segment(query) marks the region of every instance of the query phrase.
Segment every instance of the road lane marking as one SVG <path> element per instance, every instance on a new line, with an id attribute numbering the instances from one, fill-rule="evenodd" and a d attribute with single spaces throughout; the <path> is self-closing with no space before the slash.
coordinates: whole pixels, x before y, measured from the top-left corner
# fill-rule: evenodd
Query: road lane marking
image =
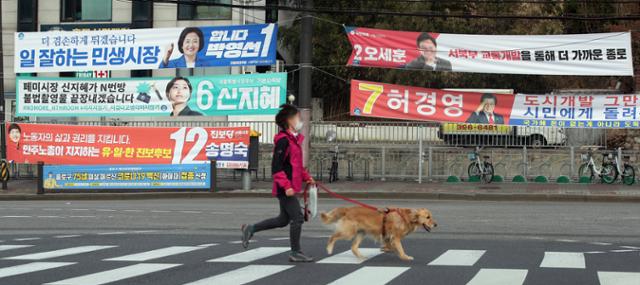
<path id="1" fill-rule="evenodd" d="M 603 251 L 591 251 L 587 252 L 583 252 L 586 254 L 601 254 L 606 252 Z"/>
<path id="2" fill-rule="evenodd" d="M 144 212 L 142 210 L 138 210 L 129 209 L 125 210 L 122 211 L 126 212 Z"/>
<path id="3" fill-rule="evenodd" d="M 219 258 L 209 260 L 206 262 L 250 262 L 261 259 L 265 258 L 285 252 L 291 249 L 288 247 L 260 247 L 258 248 L 234 254 Z"/>
<path id="4" fill-rule="evenodd" d="M 81 246 L 63 249 L 58 250 L 35 253 L 16 256 L 3 258 L 3 259 L 16 260 L 39 260 L 59 257 L 64 256 L 90 252 L 105 249 L 116 247 L 112 245 L 104 246 L 97 245 L 95 246 Z"/>
<path id="5" fill-rule="evenodd" d="M 184 213 L 195 214 L 203 213 L 200 211 L 180 211 L 180 213 Z"/>
<path id="6" fill-rule="evenodd" d="M 77 208 L 73 209 L 70 210 L 74 211 L 89 211 L 89 209 L 83 208 Z"/>
<path id="7" fill-rule="evenodd" d="M 26 241 L 39 240 L 42 238 L 38 237 L 31 237 L 27 238 L 20 238 L 12 239 L 15 241 Z"/>
<path id="8" fill-rule="evenodd" d="M 634 272 L 618 272 L 598 271 L 598 276 L 600 285 L 638 285 L 640 278 L 640 273 Z"/>
<path id="9" fill-rule="evenodd" d="M 158 230 L 137 230 L 135 231 L 131 231 L 131 233 L 135 233 L 138 234 L 143 233 L 147 233 L 158 232 Z"/>
<path id="10" fill-rule="evenodd" d="M 189 283 L 183 285 L 207 285 L 211 284 L 222 285 L 240 285 L 252 282 L 278 273 L 293 267 L 292 265 L 249 265 L 244 267 L 206 278 Z"/>
<path id="11" fill-rule="evenodd" d="M 176 267 L 182 264 L 167 264 L 143 263 L 132 265 L 95 273 L 62 280 L 46 284 L 49 285 L 99 285 L 109 283 L 126 279 Z"/>
<path id="12" fill-rule="evenodd" d="M 236 241 L 230 241 L 227 243 L 232 244 L 240 244 L 243 242 L 240 240 Z M 250 242 L 248 243 L 254 243 L 259 241 L 257 240 L 252 239 L 248 241 Z"/>
<path id="13" fill-rule="evenodd" d="M 585 269 L 585 262 L 584 253 L 580 252 L 545 252 L 544 257 L 539 267 L 548 268 L 568 268 Z"/>
<path id="14" fill-rule="evenodd" d="M 566 239 L 558 239 L 555 241 L 560 242 L 573 243 L 578 242 L 578 240 Z"/>
<path id="15" fill-rule="evenodd" d="M 215 243 L 209 243 L 211 244 L 206 244 L 196 245 L 199 247 L 209 247 L 216 246 L 219 244 Z"/>
<path id="16" fill-rule="evenodd" d="M 151 260 L 189 252 L 201 249 L 204 247 L 188 246 L 171 246 L 167 247 L 138 253 L 112 258 L 105 259 L 103 260 L 110 261 L 139 261 L 139 262 Z"/>
<path id="17" fill-rule="evenodd" d="M 590 242 L 590 244 L 597 245 L 601 245 L 605 246 L 612 245 L 611 243 L 603 242 Z"/>
<path id="18" fill-rule="evenodd" d="M 323 259 L 316 263 L 340 264 L 359 264 L 378 255 L 379 255 L 383 252 L 378 248 L 360 248 L 360 253 L 366 258 L 362 259 L 357 258 L 352 252 L 351 250 L 345 251 L 340 253 Z"/>
<path id="19" fill-rule="evenodd" d="M 453 250 L 448 250 L 432 261 L 427 265 L 444 266 L 472 266 L 483 256 L 486 251 L 484 250 L 459 250 L 451 249 Z"/>
<path id="20" fill-rule="evenodd" d="M 172 211 L 160 210 L 151 210 L 152 213 L 169 213 Z"/>
<path id="21" fill-rule="evenodd" d="M 120 232 L 107 232 L 97 233 L 97 235 L 113 235 L 126 234 L 126 232 L 118 231 Z"/>
<path id="22" fill-rule="evenodd" d="M 32 216 L 15 215 L 14 215 L 10 215 L 6 216 L 1 216 L 1 218 L 31 218 Z"/>
<path id="23" fill-rule="evenodd" d="M 287 237 L 278 237 L 276 238 L 270 238 L 269 240 L 273 241 L 288 240 L 291 238 Z"/>
<path id="24" fill-rule="evenodd" d="M 62 216 L 46 215 L 42 216 L 37 216 L 37 218 L 62 218 Z"/>
<path id="25" fill-rule="evenodd" d="M 638 250 L 632 249 L 619 249 L 617 250 L 610 250 L 610 252 L 618 253 L 629 252 L 633 252 Z"/>
<path id="26" fill-rule="evenodd" d="M 33 262 L 31 263 L 1 268 L 0 269 L 0 278 L 18 275 L 28 273 L 50 269 L 75 264 L 75 262 Z"/>
<path id="27" fill-rule="evenodd" d="M 118 210 L 112 209 L 96 209 L 96 211 L 103 212 L 115 212 Z"/>
<path id="28" fill-rule="evenodd" d="M 401 274 L 411 268 L 407 267 L 393 267 L 371 266 L 365 266 L 340 278 L 328 284 L 331 285 L 349 285 L 354 284 L 381 285 L 386 284 Z"/>
<path id="29" fill-rule="evenodd" d="M 620 246 L 621 248 L 634 249 L 640 249 L 640 247 L 634 246 Z"/>
<path id="30" fill-rule="evenodd" d="M 28 247 L 32 247 L 34 245 L 0 245 L 0 251 L 2 251 L 14 249 L 24 248 Z"/>
<path id="31" fill-rule="evenodd" d="M 524 281 L 528 272 L 527 270 L 519 269 L 480 269 L 476 275 L 466 284 L 469 285 L 512 285 L 523 284 Z"/>
<path id="32" fill-rule="evenodd" d="M 65 238 L 78 237 L 82 235 L 57 235 L 59 236 L 54 236 L 54 238 Z"/>

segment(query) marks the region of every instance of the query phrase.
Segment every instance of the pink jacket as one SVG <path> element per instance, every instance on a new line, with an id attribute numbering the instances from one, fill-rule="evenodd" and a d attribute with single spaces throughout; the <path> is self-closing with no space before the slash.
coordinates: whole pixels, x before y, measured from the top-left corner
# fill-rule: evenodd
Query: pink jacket
<path id="1" fill-rule="evenodd" d="M 301 134 L 295 135 L 288 131 L 280 131 L 274 138 L 274 149 L 272 165 L 272 174 L 273 182 L 272 195 L 277 196 L 279 188 L 284 194 L 284 190 L 290 188 L 294 189 L 295 193 L 299 193 L 303 191 L 302 183 L 309 180 L 311 177 L 303 167 L 302 144 L 305 137 Z"/>

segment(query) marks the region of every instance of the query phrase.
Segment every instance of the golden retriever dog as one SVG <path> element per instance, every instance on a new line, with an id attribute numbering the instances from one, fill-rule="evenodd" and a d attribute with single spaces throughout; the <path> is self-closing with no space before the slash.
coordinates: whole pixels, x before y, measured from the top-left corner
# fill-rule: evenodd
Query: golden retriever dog
<path id="1" fill-rule="evenodd" d="M 386 213 L 386 218 L 384 212 L 356 206 L 354 207 L 343 207 L 334 209 L 327 213 L 323 212 L 320 216 L 323 223 L 329 225 L 335 225 L 335 232 L 329 239 L 326 250 L 328 254 L 332 254 L 335 242 L 338 240 L 352 240 L 351 250 L 356 257 L 364 259 L 359 250 L 359 246 L 365 236 L 369 236 L 382 244 L 381 250 L 387 252 L 395 251 L 401 260 L 413 260 L 413 257 L 407 255 L 402 246 L 401 241 L 404 237 L 413 232 L 420 226 L 429 232 L 438 225 L 430 212 L 427 208 L 417 209 L 398 208 L 392 209 Z"/>

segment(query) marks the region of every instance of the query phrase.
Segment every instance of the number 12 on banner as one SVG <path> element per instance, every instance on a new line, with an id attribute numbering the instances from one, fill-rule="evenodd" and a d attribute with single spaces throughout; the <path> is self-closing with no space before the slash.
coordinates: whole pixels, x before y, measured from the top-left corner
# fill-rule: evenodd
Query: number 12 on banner
<path id="1" fill-rule="evenodd" d="M 189 129 L 188 132 L 186 127 L 182 127 L 177 131 L 171 134 L 170 138 L 175 141 L 175 144 L 173 153 L 172 164 L 194 164 L 205 163 L 208 161 L 199 161 L 195 160 L 196 156 L 202 151 L 205 146 L 208 139 L 207 131 L 203 128 L 198 127 Z M 182 155 L 185 142 L 195 142 L 183 159 Z"/>
<path id="2" fill-rule="evenodd" d="M 372 92 L 368 98 L 367 99 L 364 106 L 363 111 L 364 114 L 371 114 L 376 101 L 380 96 L 383 92 L 383 88 L 384 89 L 382 85 L 363 83 L 360 83 L 359 82 L 358 87 L 360 91 L 367 91 Z"/>

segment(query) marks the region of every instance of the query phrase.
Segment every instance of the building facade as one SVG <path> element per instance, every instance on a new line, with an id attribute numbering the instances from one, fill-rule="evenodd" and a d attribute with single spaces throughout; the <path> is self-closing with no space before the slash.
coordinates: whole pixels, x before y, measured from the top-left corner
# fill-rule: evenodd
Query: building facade
<path id="1" fill-rule="evenodd" d="M 208 75 L 251 73 L 256 72 L 256 67 L 218 67 L 123 71 L 106 71 L 100 74 L 70 72 L 27 74 L 14 74 L 14 32 L 31 32 L 57 30 L 96 29 L 132 29 L 199 26 L 234 25 L 271 22 L 278 22 L 278 12 L 271 10 L 244 9 L 227 7 L 164 3 L 154 3 L 150 1 L 115 0 L 1 0 L 2 9 L 3 67 L 4 73 L 5 121 L 28 118 L 14 118 L 16 76 L 69 77 L 92 77 L 97 76 L 128 77 Z M 241 1 L 223 0 L 205 0 L 214 3 L 256 5 L 275 5 L 279 1 L 267 0 L 245 0 Z M 129 120 L 158 120 L 158 118 L 125 118 Z M 207 119 L 223 119 L 236 120 L 245 118 L 212 118 Z M 37 118 L 45 122 L 48 118 Z"/>

